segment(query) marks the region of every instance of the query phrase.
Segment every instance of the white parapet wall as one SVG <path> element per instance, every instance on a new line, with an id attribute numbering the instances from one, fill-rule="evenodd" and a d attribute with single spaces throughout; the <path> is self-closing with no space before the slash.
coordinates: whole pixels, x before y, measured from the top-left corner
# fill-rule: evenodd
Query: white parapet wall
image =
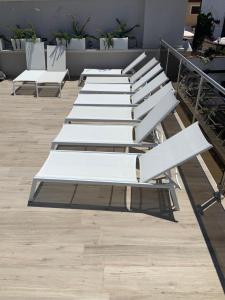
<path id="1" fill-rule="evenodd" d="M 156 49 L 151 50 L 147 49 L 131 49 L 126 51 L 124 50 L 112 50 L 108 51 L 102 50 L 83 50 L 79 51 L 73 50 L 66 50 L 66 56 L 67 66 L 70 72 L 70 76 L 79 76 L 84 68 L 123 68 L 144 51 L 147 53 L 147 57 L 142 64 L 153 57 L 158 57 L 159 51 Z M 24 51 L 15 51 L 7 50 L 5 51 L 0 51 L 0 68 L 7 76 L 12 78 L 17 76 L 24 70 L 26 69 L 26 60 Z"/>

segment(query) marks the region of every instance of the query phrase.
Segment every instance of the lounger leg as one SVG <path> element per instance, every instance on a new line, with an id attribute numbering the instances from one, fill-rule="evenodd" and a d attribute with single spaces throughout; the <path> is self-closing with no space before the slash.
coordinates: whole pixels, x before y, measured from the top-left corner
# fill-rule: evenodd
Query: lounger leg
<path id="1" fill-rule="evenodd" d="M 61 99 L 61 82 L 59 85 L 59 95 Z"/>
<path id="2" fill-rule="evenodd" d="M 82 82 L 84 81 L 83 76 L 84 75 L 80 75 L 78 86 L 81 86 Z"/>
<path id="3" fill-rule="evenodd" d="M 15 82 L 13 82 L 13 94 L 15 97 Z"/>
<path id="4" fill-rule="evenodd" d="M 70 81 L 70 73 L 68 69 L 68 74 L 67 72 L 68 76 L 68 77 Z"/>
<path id="5" fill-rule="evenodd" d="M 34 196 L 37 189 L 37 185 L 38 181 L 34 179 L 33 180 L 32 184 L 29 198 L 29 202 L 32 202 L 34 200 Z"/>
<path id="6" fill-rule="evenodd" d="M 176 211 L 179 211 L 180 210 L 178 200 L 176 194 L 176 192 L 174 186 L 171 186 L 169 192 L 170 190 L 170 193 L 174 207 Z"/>
<path id="7" fill-rule="evenodd" d="M 131 211 L 131 188 L 132 187 L 128 186 L 126 188 L 126 201 L 125 199 L 126 203 L 126 207 L 128 211 Z"/>
<path id="8" fill-rule="evenodd" d="M 38 90 L 38 84 L 37 83 L 35 84 L 36 88 L 36 93 L 37 99 L 39 97 Z"/>
<path id="9" fill-rule="evenodd" d="M 57 150 L 58 145 L 54 143 L 52 143 L 51 146 L 51 150 Z"/>

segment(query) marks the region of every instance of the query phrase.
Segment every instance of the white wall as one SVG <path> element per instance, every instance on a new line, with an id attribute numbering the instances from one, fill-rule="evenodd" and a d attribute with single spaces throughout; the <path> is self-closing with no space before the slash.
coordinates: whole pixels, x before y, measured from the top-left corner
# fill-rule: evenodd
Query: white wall
<path id="1" fill-rule="evenodd" d="M 92 18 L 87 27 L 87 31 L 91 34 L 97 35 L 96 29 L 110 30 L 114 28 L 116 17 L 126 22 L 131 26 L 138 23 L 142 26 L 136 29 L 133 33 L 138 39 L 138 47 L 143 47 L 154 48 L 158 47 L 160 38 L 163 37 L 174 45 L 180 45 L 183 32 L 185 13 L 185 9 L 187 0 L 71 0 L 21 1 L 4 1 L 0 0 L 0 31 L 10 37 L 10 28 L 17 24 L 24 26 L 31 22 L 41 37 L 52 38 L 52 33 L 59 30 L 66 31 L 71 31 L 71 15 L 77 16 L 79 21 L 84 21 L 89 15 Z"/>
<path id="2" fill-rule="evenodd" d="M 146 0 L 145 7 L 145 20 L 143 41 L 143 45 L 145 48 L 152 47 L 159 47 L 159 39 L 162 38 L 173 45 L 178 47 L 181 45 L 183 36 L 186 10 L 187 0 Z"/>
<path id="3" fill-rule="evenodd" d="M 222 29 L 224 21 L 225 13 L 225 0 L 203 0 L 202 3 L 202 12 L 205 13 L 211 12 L 212 13 L 214 18 L 220 20 L 220 24 L 218 25 L 216 25 L 214 33 L 215 38 L 222 36 L 221 35 Z"/>
<path id="4" fill-rule="evenodd" d="M 138 37 L 138 41 L 139 47 L 142 47 L 143 22 L 144 4 L 144 0 L 62 0 L 57 0 L 53 1 L 34 1 L 12 2 L 0 2 L 0 25 L 2 33 L 10 34 L 9 28 L 16 24 L 23 26 L 27 26 L 30 22 L 37 30 L 40 35 L 49 39 L 53 39 L 53 33 L 57 31 L 63 31 L 72 32 L 72 16 L 76 16 L 81 23 L 85 21 L 87 17 L 91 16 L 91 20 L 87 27 L 87 32 L 90 34 L 99 36 L 99 32 L 96 30 L 111 30 L 115 28 L 116 24 L 115 18 L 118 18 L 128 23 L 129 27 L 138 23 L 142 26 L 131 33 Z"/>

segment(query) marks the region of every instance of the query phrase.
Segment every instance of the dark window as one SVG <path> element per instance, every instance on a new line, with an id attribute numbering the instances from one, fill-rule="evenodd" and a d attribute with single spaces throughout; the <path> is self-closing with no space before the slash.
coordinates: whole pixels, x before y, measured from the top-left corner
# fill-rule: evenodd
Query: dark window
<path id="1" fill-rule="evenodd" d="M 201 7 L 199 6 L 192 6 L 191 10 L 191 14 L 200 14 Z"/>

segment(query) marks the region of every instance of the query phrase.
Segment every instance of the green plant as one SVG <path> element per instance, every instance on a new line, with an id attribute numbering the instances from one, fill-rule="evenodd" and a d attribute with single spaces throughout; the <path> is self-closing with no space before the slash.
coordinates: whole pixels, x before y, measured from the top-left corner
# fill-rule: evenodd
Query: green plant
<path id="1" fill-rule="evenodd" d="M 62 40 L 70 41 L 71 39 L 71 35 L 65 32 L 59 31 L 60 32 L 55 32 L 54 35 L 54 37 L 58 39 L 62 42 Z"/>
<path id="2" fill-rule="evenodd" d="M 33 27 L 29 27 L 31 28 L 27 28 L 23 29 L 24 38 L 28 40 L 28 39 L 34 41 L 37 39 L 37 36 L 35 31 Z"/>
<path id="3" fill-rule="evenodd" d="M 92 35 L 87 34 L 85 30 L 85 29 L 87 25 L 90 21 L 91 18 L 89 16 L 86 20 L 83 24 L 83 25 L 80 26 L 78 21 L 74 18 L 76 17 L 72 17 L 73 21 L 72 22 L 72 27 L 73 31 L 72 38 L 80 39 L 87 38 L 91 38 L 96 39 L 96 37 Z"/>
<path id="4" fill-rule="evenodd" d="M 112 48 L 114 44 L 113 39 L 115 37 L 113 33 L 114 32 L 102 32 L 100 36 L 100 37 L 104 39 L 104 45 L 105 49 L 109 49 L 111 46 Z"/>
<path id="5" fill-rule="evenodd" d="M 135 29 L 136 28 L 141 27 L 139 26 L 141 25 L 137 24 L 129 28 L 127 28 L 127 23 L 125 23 L 121 22 L 117 17 L 116 20 L 116 21 L 118 25 L 117 26 L 115 30 L 114 29 L 114 33 L 115 37 L 120 38 L 129 37 L 129 33 Z"/>
<path id="6" fill-rule="evenodd" d="M 197 24 L 193 41 L 192 47 L 194 51 L 201 49 L 205 38 L 209 38 L 210 40 L 213 36 L 213 33 L 215 25 L 220 23 L 220 21 L 213 18 L 212 13 L 209 13 L 207 14 L 202 13 L 198 15 Z"/>
<path id="7" fill-rule="evenodd" d="M 206 49 L 202 52 L 202 56 L 201 54 L 200 57 L 203 63 L 206 64 L 213 60 L 216 56 L 221 55 L 221 56 L 225 55 L 225 50 L 220 48 L 214 48 L 210 47 Z"/>
<path id="8" fill-rule="evenodd" d="M 104 38 L 104 43 L 105 49 L 108 49 L 114 45 L 113 38 L 124 38 L 128 37 L 131 39 L 135 39 L 137 45 L 137 43 L 136 38 L 133 36 L 129 36 L 130 32 L 134 30 L 136 28 L 141 26 L 138 24 L 135 25 L 129 28 L 127 28 L 127 24 L 123 22 L 122 22 L 117 18 L 116 17 L 117 26 L 113 31 L 109 32 L 101 32 L 100 38 Z"/>
<path id="9" fill-rule="evenodd" d="M 33 27 L 30 25 L 31 26 L 23 29 L 19 25 L 15 25 L 17 26 L 12 29 L 12 38 L 15 39 L 23 39 L 35 41 L 37 37 L 36 33 Z"/>
<path id="10" fill-rule="evenodd" d="M 15 39 L 22 39 L 24 38 L 24 34 L 23 29 L 21 29 L 19 25 L 16 25 L 16 27 L 12 28 L 12 38 Z"/>

